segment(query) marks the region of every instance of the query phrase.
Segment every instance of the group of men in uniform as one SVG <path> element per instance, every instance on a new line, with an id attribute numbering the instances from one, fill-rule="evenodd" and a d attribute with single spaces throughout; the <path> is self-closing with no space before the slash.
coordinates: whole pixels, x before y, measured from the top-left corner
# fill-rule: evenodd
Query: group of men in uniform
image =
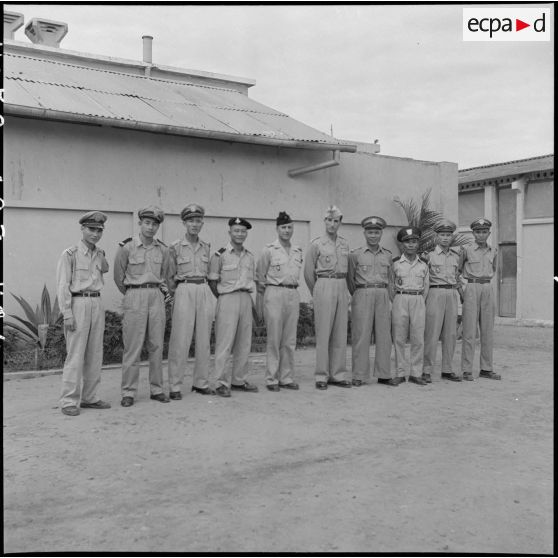
<path id="1" fill-rule="evenodd" d="M 296 390 L 294 356 L 300 299 L 298 289 L 303 262 L 303 250 L 291 242 L 294 230 L 293 219 L 284 211 L 276 219 L 277 240 L 265 246 L 258 260 L 244 245 L 252 223 L 241 217 L 229 218 L 229 243 L 212 254 L 209 244 L 199 237 L 206 211 L 199 204 L 189 204 L 180 212 L 186 233 L 167 247 L 156 235 L 165 213 L 153 205 L 138 211 L 139 235 L 121 241 L 113 264 L 114 281 L 124 296 L 121 406 L 132 407 L 138 393 L 140 356 L 145 343 L 149 353 L 150 399 L 164 403 L 181 399 L 189 348 L 195 338 L 195 357 L 192 391 L 205 395 L 231 396 L 231 391 L 258 392 L 258 387 L 247 381 L 253 317 L 253 293 L 263 313 L 267 330 L 267 364 L 265 381 L 268 391 Z M 407 380 L 421 386 L 431 382 L 438 340 L 442 339 L 442 377 L 454 381 L 471 380 L 477 327 L 481 330 L 481 377 L 501 379 L 492 368 L 492 337 L 494 306 L 490 282 L 496 270 L 496 251 L 486 243 L 491 224 L 487 219 L 477 219 L 470 225 L 476 242 L 462 249 L 450 246 L 456 225 L 446 220 L 436 227 L 437 245 L 430 254 L 418 256 L 420 230 L 406 226 L 396 234 L 403 253 L 396 259 L 380 242 L 386 221 L 374 215 L 362 220 L 365 245 L 353 250 L 338 233 L 343 217 L 339 208 L 330 205 L 324 216 L 325 233 L 311 242 L 304 259 L 303 276 L 313 298 L 316 339 L 315 388 L 325 390 L 330 385 L 342 387 L 361 386 L 371 378 L 369 351 L 373 335 L 376 347 L 373 373 L 380 384 L 394 387 Z M 91 211 L 81 217 L 82 242 L 63 251 L 57 270 L 58 296 L 64 318 L 67 352 L 62 378 L 61 411 L 73 417 L 83 408 L 107 409 L 111 406 L 97 397 L 102 361 L 104 310 L 100 299 L 103 277 L 109 268 L 104 251 L 97 247 L 107 218 L 101 211 Z M 172 301 L 172 326 L 168 356 L 168 397 L 163 389 L 162 354 L 165 323 L 165 304 Z M 463 302 L 463 340 L 462 375 L 451 371 L 456 340 L 458 293 Z M 215 319 L 215 388 L 209 384 L 210 334 Z M 346 361 L 349 295 L 352 315 L 352 372 L 348 371 Z M 395 373 L 390 366 L 392 342 L 395 349 Z M 405 344 L 410 340 L 410 360 L 406 357 Z M 232 353 L 232 367 L 227 365 Z"/>

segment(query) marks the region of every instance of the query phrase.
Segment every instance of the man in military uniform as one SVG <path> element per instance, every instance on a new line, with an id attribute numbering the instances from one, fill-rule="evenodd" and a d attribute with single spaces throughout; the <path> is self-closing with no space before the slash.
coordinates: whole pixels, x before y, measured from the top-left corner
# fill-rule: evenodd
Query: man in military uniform
<path id="1" fill-rule="evenodd" d="M 493 332 L 495 312 L 495 303 L 491 284 L 491 280 L 496 273 L 497 261 L 497 250 L 487 244 L 487 239 L 490 234 L 491 223 L 488 219 L 477 218 L 470 225 L 475 241 L 463 249 L 461 253 L 462 276 L 467 282 L 464 291 L 464 298 L 462 312 L 462 359 L 461 366 L 464 380 L 473 380 L 473 366 L 477 325 L 480 330 L 480 377 L 497 380 L 501 380 L 501 376 L 493 371 Z"/>
<path id="2" fill-rule="evenodd" d="M 366 245 L 353 250 L 349 253 L 347 284 L 352 297 L 351 303 L 352 307 L 351 315 L 352 319 L 352 385 L 359 386 L 370 379 L 370 362 L 369 353 L 372 331 L 374 331 L 375 348 L 374 377 L 378 377 L 378 384 L 397 386 L 398 382 L 392 375 L 390 368 L 391 346 L 391 306 L 388 287 L 393 283 L 392 260 L 392 253 L 379 244 L 386 222 L 382 217 L 371 216 L 362 220 Z"/>
<path id="3" fill-rule="evenodd" d="M 132 406 L 137 393 L 139 378 L 139 361 L 146 334 L 149 359 L 150 398 L 163 403 L 170 401 L 163 391 L 162 358 L 165 324 L 165 296 L 164 291 L 168 291 L 164 279 L 168 273 L 169 253 L 167 246 L 155 236 L 164 217 L 163 211 L 155 206 L 150 206 L 138 211 L 140 233 L 136 238 L 129 238 L 121 242 L 115 258 L 114 269 L 114 279 L 118 288 L 124 295 L 123 339 L 124 349 L 122 371 L 122 395 L 121 406 L 126 407 Z"/>
<path id="4" fill-rule="evenodd" d="M 62 413 L 69 416 L 76 416 L 80 414 L 79 408 L 108 409 L 111 405 L 98 398 L 97 391 L 101 378 L 101 371 L 103 356 L 103 337 L 105 322 L 105 315 L 99 292 L 104 284 L 103 275 L 109 268 L 104 251 L 96 246 L 102 236 L 107 217 L 103 212 L 92 211 L 83 215 L 78 221 L 81 225 L 82 239 L 79 244 L 66 249 L 60 257 L 57 268 L 57 294 L 64 321 L 64 331 L 67 352 L 62 375 L 62 386 L 60 404 Z"/>
<path id="5" fill-rule="evenodd" d="M 182 400 L 181 390 L 185 373 L 188 354 L 195 328 L 195 360 L 192 391 L 205 395 L 214 393 L 209 384 L 210 337 L 214 305 L 213 297 L 207 284 L 207 280 L 210 252 L 210 245 L 199 238 L 199 234 L 203 226 L 205 211 L 201 205 L 191 204 L 182 209 L 181 216 L 186 231 L 184 237 L 173 242 L 169 249 L 169 266 L 168 285 L 174 296 L 174 302 L 168 358 L 168 366 L 170 393 L 170 400 Z"/>
<path id="6" fill-rule="evenodd" d="M 342 212 L 335 206 L 329 206 L 325 214 L 325 235 L 313 239 L 307 251 L 304 269 L 304 277 L 314 301 L 314 311 L 316 338 L 316 367 L 315 372 L 316 388 L 322 390 L 327 389 L 328 384 L 349 388 L 351 384 L 346 365 L 346 354 L 348 311 L 348 293 L 346 281 L 348 266 L 349 245 L 346 240 L 337 234 L 342 220 Z"/>
<path id="7" fill-rule="evenodd" d="M 271 391 L 278 391 L 282 388 L 294 390 L 299 389 L 299 385 L 294 381 L 294 356 L 300 299 L 297 289 L 302 263 L 302 251 L 299 246 L 290 244 L 294 230 L 292 218 L 285 212 L 280 212 L 276 220 L 277 240 L 266 245 L 258 261 L 256 273 L 258 292 L 264 295 L 264 314 L 267 332 L 267 357 L 266 388 Z"/>
<path id="8" fill-rule="evenodd" d="M 441 377 L 453 381 L 461 381 L 461 377 L 452 372 L 452 362 L 456 343 L 457 331 L 458 291 L 462 298 L 462 287 L 459 281 L 460 269 L 460 248 L 450 246 L 456 225 L 448 220 L 443 220 L 433 228 L 437 234 L 437 243 L 433 251 L 429 252 L 426 257 L 429 268 L 430 285 L 426 303 L 425 339 L 423 377 L 430 384 L 436 356 L 438 342 L 441 335 L 442 341 L 442 354 Z"/>
<path id="9" fill-rule="evenodd" d="M 217 384 L 216 393 L 222 397 L 230 397 L 231 389 L 246 392 L 257 392 L 258 388 L 246 380 L 248 373 L 248 359 L 251 346 L 252 326 L 252 300 L 251 293 L 255 291 L 255 263 L 253 254 L 243 246 L 249 230 L 253 227 L 246 219 L 235 217 L 228 220 L 230 241 L 227 246 L 216 251 L 211 257 L 208 276 L 210 289 L 217 298 L 216 323 L 215 370 Z M 233 354 L 232 376 L 227 366 L 231 350 Z"/>
<path id="10" fill-rule="evenodd" d="M 419 385 L 426 385 L 426 381 L 422 378 L 424 350 L 425 302 L 429 288 L 429 272 L 427 264 L 418 257 L 417 253 L 421 234 L 420 230 L 414 227 L 404 227 L 397 233 L 397 240 L 403 244 L 403 254 L 393 260 L 393 269 L 395 281 L 395 293 L 392 309 L 392 328 L 398 383 L 405 382 L 408 363 L 405 352 L 405 347 L 408 337 L 410 340 L 410 372 L 409 381 Z"/>

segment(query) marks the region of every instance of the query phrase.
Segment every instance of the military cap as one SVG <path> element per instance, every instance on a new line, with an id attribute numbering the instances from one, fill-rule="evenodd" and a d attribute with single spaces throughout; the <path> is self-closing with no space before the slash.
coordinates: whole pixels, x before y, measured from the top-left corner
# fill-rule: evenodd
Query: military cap
<path id="1" fill-rule="evenodd" d="M 199 217 L 204 217 L 205 213 L 205 209 L 201 206 L 197 204 L 188 204 L 181 212 L 181 218 L 183 221 L 190 218 Z"/>
<path id="2" fill-rule="evenodd" d="M 164 221 L 164 212 L 157 206 L 152 205 L 139 210 L 138 211 L 138 215 L 139 219 L 146 218 L 150 218 L 155 220 L 161 223 Z"/>
<path id="3" fill-rule="evenodd" d="M 361 226 L 365 229 L 378 229 L 382 230 L 386 227 L 386 222 L 383 218 L 376 216 L 369 216 L 361 221 Z"/>
<path id="4" fill-rule="evenodd" d="M 482 218 L 478 218 L 473 221 L 470 226 L 471 230 L 474 230 L 484 228 L 490 228 L 492 224 L 488 219 Z"/>
<path id="5" fill-rule="evenodd" d="M 234 225 L 240 225 L 246 227 L 248 230 L 252 228 L 252 226 L 249 221 L 243 218 L 237 217 L 233 217 L 229 219 L 228 223 L 229 227 L 233 226 Z"/>
<path id="6" fill-rule="evenodd" d="M 456 224 L 449 220 L 445 219 L 444 219 L 434 227 L 434 231 L 438 233 L 441 232 L 447 232 L 452 233 L 457 229 Z"/>
<path id="7" fill-rule="evenodd" d="M 400 229 L 397 235 L 397 239 L 399 242 L 403 242 L 407 240 L 414 239 L 420 239 L 421 235 L 421 231 L 418 228 L 409 226 L 410 227 L 405 227 Z"/>
<path id="8" fill-rule="evenodd" d="M 281 211 L 276 219 L 276 226 L 292 223 L 292 219 L 286 212 L 282 211 Z"/>
<path id="9" fill-rule="evenodd" d="M 339 208 L 338 207 L 334 205 L 330 205 L 326 210 L 324 216 L 324 218 L 338 218 L 342 219 L 343 215 Z"/>
<path id="10" fill-rule="evenodd" d="M 107 216 L 103 213 L 99 211 L 91 211 L 86 213 L 79 219 L 79 223 L 84 226 L 91 228 L 97 228 L 103 230 L 104 228 L 104 224 L 107 220 Z"/>

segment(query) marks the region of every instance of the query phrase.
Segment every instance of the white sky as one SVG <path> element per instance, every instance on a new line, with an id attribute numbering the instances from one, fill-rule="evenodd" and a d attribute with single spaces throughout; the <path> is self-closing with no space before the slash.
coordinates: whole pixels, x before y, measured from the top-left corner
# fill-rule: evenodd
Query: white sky
<path id="1" fill-rule="evenodd" d="M 553 153 L 554 42 L 462 42 L 462 5 L 353 5 L 203 6 L 85 5 L 5 5 L 5 10 L 24 13 L 26 23 L 35 16 L 66 22 L 70 27 L 61 48 L 137 60 L 142 58 L 142 34 L 153 35 L 153 63 L 252 78 L 258 83 L 249 91 L 252 98 L 281 111 L 321 131 L 334 134 L 339 139 L 372 142 L 378 138 L 382 154 L 436 161 L 452 161 L 464 168 Z M 22 27 L 15 33 L 15 40 L 28 42 Z M 547 4 L 524 4 L 515 7 L 551 6 Z"/>

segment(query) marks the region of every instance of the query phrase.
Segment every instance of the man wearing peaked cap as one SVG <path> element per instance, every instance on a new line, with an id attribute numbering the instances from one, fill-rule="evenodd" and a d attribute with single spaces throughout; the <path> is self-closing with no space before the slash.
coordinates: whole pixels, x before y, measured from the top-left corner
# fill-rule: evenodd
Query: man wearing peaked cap
<path id="1" fill-rule="evenodd" d="M 103 275 L 109 270 L 104 251 L 96 246 L 102 236 L 107 216 L 99 211 L 90 211 L 80 218 L 82 238 L 80 243 L 64 250 L 58 262 L 57 271 L 57 296 L 64 319 L 64 330 L 67 352 L 62 375 L 62 385 L 60 403 L 62 413 L 69 416 L 79 415 L 79 408 L 110 409 L 110 404 L 100 400 L 96 394 L 101 378 L 101 371 L 103 355 L 103 339 L 105 319 L 104 308 L 99 294 L 104 282 Z"/>
<path id="2" fill-rule="evenodd" d="M 124 346 L 121 391 L 122 395 L 121 406 L 126 407 L 133 405 L 137 393 L 139 381 L 139 362 L 146 335 L 148 339 L 150 395 L 150 399 L 165 403 L 170 401 L 163 391 L 162 356 L 165 322 L 165 299 L 170 298 L 166 282 L 169 264 L 169 252 L 167 246 L 155 237 L 161 223 L 164 219 L 164 212 L 154 205 L 138 210 L 139 222 L 139 235 L 134 238 L 130 237 L 119 243 L 114 265 L 114 280 L 120 292 L 124 295 L 123 340 Z"/>
<path id="3" fill-rule="evenodd" d="M 464 247 L 461 253 L 461 263 L 463 278 L 467 280 L 464 292 L 464 298 L 462 312 L 462 358 L 461 365 L 464 378 L 469 379 L 473 378 L 473 369 L 476 333 L 478 327 L 480 331 L 480 370 L 479 377 L 500 380 L 501 376 L 493 371 L 493 333 L 495 313 L 495 304 L 491 282 L 496 273 L 497 265 L 497 250 L 486 243 L 490 232 L 491 222 L 485 218 L 479 218 L 470 223 L 474 238 L 474 242 Z"/>
<path id="4" fill-rule="evenodd" d="M 337 234 L 342 220 L 342 212 L 335 206 L 331 206 L 326 210 L 324 220 L 325 232 L 323 236 L 313 239 L 306 253 L 304 269 L 304 278 L 314 300 L 316 339 L 316 358 L 315 381 L 316 389 L 325 390 L 329 384 L 347 388 L 352 387 L 346 365 L 346 350 L 348 311 L 348 297 L 346 280 L 348 265 L 349 246 L 346 240 Z"/>
<path id="5" fill-rule="evenodd" d="M 430 286 L 426 302 L 426 316 L 425 321 L 423 377 L 427 383 L 431 383 L 434 364 L 436 359 L 438 340 L 442 339 L 442 353 L 441 378 L 457 382 L 462 379 L 452 371 L 452 362 L 455 349 L 457 334 L 458 292 L 462 297 L 460 278 L 460 248 L 450 246 L 456 227 L 455 223 L 445 219 L 433 227 L 437 234 L 436 247 L 426 255 L 425 260 L 429 266 Z"/>
<path id="6" fill-rule="evenodd" d="M 423 386 L 427 382 L 422 378 L 424 351 L 425 299 L 428 293 L 429 281 L 429 275 L 428 266 L 417 255 L 421 233 L 419 229 L 410 226 L 401 228 L 397 235 L 397 240 L 402 243 L 403 253 L 393 261 L 393 268 L 395 283 L 395 292 L 392 308 L 392 334 L 395 352 L 395 359 L 398 383 L 406 382 L 407 368 L 409 368 L 409 382 Z M 406 355 L 406 345 L 408 337 L 410 341 L 410 360 Z"/>
<path id="7" fill-rule="evenodd" d="M 248 359 L 251 345 L 252 325 L 252 300 L 251 293 L 255 291 L 255 263 L 253 254 L 243 246 L 251 225 L 247 220 L 239 217 L 233 217 L 228 221 L 230 242 L 224 247 L 216 251 L 211 257 L 208 276 L 210 288 L 217 299 L 215 326 L 216 334 L 215 359 L 215 373 L 218 386 L 215 391 L 220 397 L 230 397 L 231 389 L 246 392 L 257 392 L 258 388 L 247 381 L 248 371 Z M 232 350 L 233 356 L 232 377 L 227 365 Z"/>
<path id="8" fill-rule="evenodd" d="M 214 312 L 214 300 L 207 283 L 207 279 L 210 255 L 210 245 L 198 237 L 204 223 L 205 209 L 201 206 L 196 204 L 189 204 L 180 212 L 186 234 L 172 243 L 169 249 L 169 269 L 167 279 L 170 291 L 175 294 L 172 316 L 172 326 L 168 352 L 169 395 L 171 400 L 182 400 L 182 387 L 191 343 L 195 330 L 195 359 L 192 390 L 205 396 L 215 393 L 209 384 L 210 335 Z"/>
<path id="9" fill-rule="evenodd" d="M 267 355 L 266 386 L 269 391 L 278 391 L 282 388 L 296 390 L 299 386 L 294 380 L 294 353 L 296 346 L 296 335 L 299 312 L 300 297 L 297 290 L 302 262 L 302 249 L 298 246 L 290 243 L 294 230 L 292 219 L 286 212 L 281 211 L 276 219 L 277 240 L 265 246 L 258 261 L 256 273 L 259 303 L 263 295 L 263 310 L 267 331 Z"/>
<path id="10" fill-rule="evenodd" d="M 350 251 L 349 255 L 347 283 L 351 294 L 352 340 L 352 385 L 359 386 L 370 380 L 370 363 L 369 352 L 372 332 L 374 332 L 375 346 L 374 377 L 378 378 L 378 383 L 394 387 L 399 384 L 392 376 L 390 362 L 392 341 L 391 343 L 390 286 L 393 282 L 392 253 L 379 245 L 386 222 L 381 217 L 371 216 L 361 220 L 366 245 Z"/>

